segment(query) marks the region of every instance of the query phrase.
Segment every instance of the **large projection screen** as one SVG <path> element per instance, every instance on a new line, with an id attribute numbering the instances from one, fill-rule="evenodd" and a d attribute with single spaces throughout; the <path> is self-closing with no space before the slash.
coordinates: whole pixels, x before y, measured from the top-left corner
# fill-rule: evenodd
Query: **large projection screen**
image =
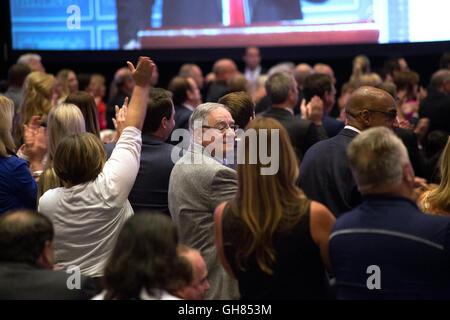
<path id="1" fill-rule="evenodd" d="M 266 47 L 275 46 L 322 45 L 424 42 L 450 40 L 450 30 L 447 16 L 450 11 L 450 1 L 434 0 L 231 0 L 80 0 L 73 1 L 65 0 L 54 1 L 41 0 L 10 0 L 12 50 L 91 50 L 197 48 L 228 48 L 252 45 Z"/>

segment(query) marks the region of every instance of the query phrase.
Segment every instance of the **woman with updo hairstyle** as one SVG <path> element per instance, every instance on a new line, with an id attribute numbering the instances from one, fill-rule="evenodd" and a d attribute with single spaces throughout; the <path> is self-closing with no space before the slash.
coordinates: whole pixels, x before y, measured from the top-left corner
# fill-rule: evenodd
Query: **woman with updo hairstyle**
<path id="1" fill-rule="evenodd" d="M 73 71 L 69 69 L 63 69 L 58 72 L 57 76 L 59 83 L 60 83 L 62 92 L 58 102 L 60 103 L 64 101 L 67 97 L 70 94 L 79 90 L 79 86 L 77 77 L 74 71 Z"/>
<path id="2" fill-rule="evenodd" d="M 370 73 L 371 70 L 370 65 L 370 61 L 367 56 L 363 55 L 357 55 L 353 60 L 353 65 L 352 74 L 350 78 L 350 82 L 353 82 L 358 84 L 362 75 Z"/>
<path id="3" fill-rule="evenodd" d="M 81 111 L 85 120 L 85 124 L 86 132 L 90 132 L 99 137 L 100 139 L 100 129 L 99 125 L 97 109 L 94 98 L 94 97 L 87 92 L 79 91 L 70 94 L 66 99 L 64 103 L 72 104 L 76 105 Z"/>
<path id="4" fill-rule="evenodd" d="M 40 177 L 38 188 L 38 200 L 48 190 L 63 186 L 63 182 L 56 174 L 53 167 L 53 163 L 56 150 L 59 143 L 64 137 L 85 132 L 85 120 L 80 110 L 76 105 L 64 103 L 52 109 L 48 116 L 47 125 L 48 149 L 48 154 L 43 174 Z"/>
<path id="5" fill-rule="evenodd" d="M 36 71 L 29 74 L 25 79 L 22 104 L 20 108 L 20 115 L 17 123 L 15 127 L 15 140 L 17 148 L 23 144 L 23 126 L 29 122 L 33 116 L 39 116 L 42 124 L 46 122 L 46 118 L 52 107 L 52 97 L 55 80 L 52 75 L 37 71 Z"/>
<path id="6" fill-rule="evenodd" d="M 31 174 L 26 161 L 17 157 L 15 153 L 15 147 L 11 132 L 14 112 L 14 104 L 12 100 L 0 94 L 0 215 L 7 211 L 26 208 L 31 209 L 36 209 L 36 198 L 37 186 Z"/>

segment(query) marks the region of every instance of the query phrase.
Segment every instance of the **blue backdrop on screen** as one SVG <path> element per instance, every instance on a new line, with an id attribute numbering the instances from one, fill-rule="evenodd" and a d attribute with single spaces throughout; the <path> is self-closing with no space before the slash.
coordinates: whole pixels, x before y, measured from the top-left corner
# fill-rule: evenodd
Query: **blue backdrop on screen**
<path id="1" fill-rule="evenodd" d="M 118 48 L 118 42 L 116 18 L 116 7 L 115 0 L 60 0 L 56 1 L 42 0 L 10 0 L 12 27 L 12 48 L 19 50 L 29 49 L 44 50 L 109 50 Z M 75 18 L 78 6 L 81 19 L 78 26 Z"/>

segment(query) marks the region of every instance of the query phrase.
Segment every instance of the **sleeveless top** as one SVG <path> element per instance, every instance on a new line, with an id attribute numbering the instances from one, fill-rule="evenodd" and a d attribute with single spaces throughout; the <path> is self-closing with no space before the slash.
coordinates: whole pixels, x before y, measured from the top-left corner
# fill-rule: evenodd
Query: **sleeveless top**
<path id="1" fill-rule="evenodd" d="M 237 248 L 241 242 L 242 231 L 245 227 L 244 223 L 233 215 L 227 203 L 223 211 L 222 223 L 224 255 L 238 280 L 241 300 L 265 300 L 269 299 L 281 300 L 316 299 L 327 299 L 327 279 L 324 266 L 322 262 L 319 249 L 312 239 L 310 231 L 310 209 L 288 232 L 280 233 L 275 233 L 273 241 L 275 252 L 275 261 L 272 267 L 273 274 L 269 275 L 260 269 L 254 255 L 249 257 L 245 272 L 239 268 L 235 257 Z"/>

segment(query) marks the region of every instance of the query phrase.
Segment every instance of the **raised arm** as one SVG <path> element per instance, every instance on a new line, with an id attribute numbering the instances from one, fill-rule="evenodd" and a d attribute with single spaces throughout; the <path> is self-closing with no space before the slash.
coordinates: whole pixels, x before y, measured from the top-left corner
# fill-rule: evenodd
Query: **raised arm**
<path id="1" fill-rule="evenodd" d="M 142 131 L 143 123 L 146 113 L 146 107 L 151 78 L 155 65 L 152 60 L 147 57 L 140 57 L 136 69 L 131 62 L 128 61 L 127 64 L 131 71 L 136 84 L 134 88 L 128 108 L 127 120 L 126 121 L 126 126 L 132 126 Z"/>

